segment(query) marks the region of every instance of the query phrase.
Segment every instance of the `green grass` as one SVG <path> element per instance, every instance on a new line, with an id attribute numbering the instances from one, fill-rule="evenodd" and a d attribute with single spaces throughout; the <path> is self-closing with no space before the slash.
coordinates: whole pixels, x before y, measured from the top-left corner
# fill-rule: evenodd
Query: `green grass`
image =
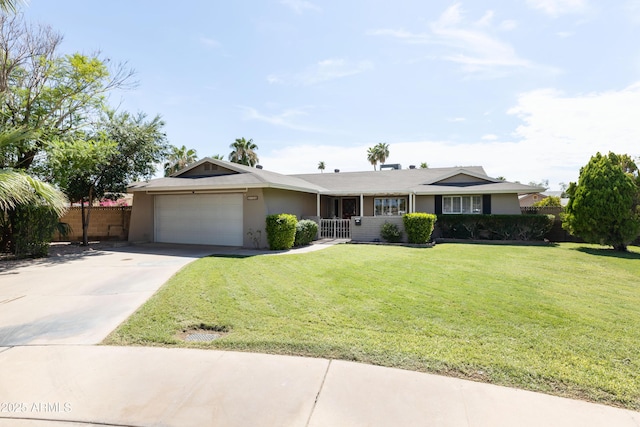
<path id="1" fill-rule="evenodd" d="M 198 260 L 177 273 L 158 293 L 105 341 L 111 345 L 156 345 L 226 349 L 342 359 L 420 371 L 444 374 L 594 401 L 640 410 L 640 251 L 634 247 L 628 255 L 592 246 L 565 244 L 558 246 L 517 246 L 442 244 L 430 249 L 389 246 L 343 245 L 305 254 L 240 258 L 211 257 Z M 222 338 L 211 343 L 185 343 L 178 334 L 199 325 L 230 331 Z"/>

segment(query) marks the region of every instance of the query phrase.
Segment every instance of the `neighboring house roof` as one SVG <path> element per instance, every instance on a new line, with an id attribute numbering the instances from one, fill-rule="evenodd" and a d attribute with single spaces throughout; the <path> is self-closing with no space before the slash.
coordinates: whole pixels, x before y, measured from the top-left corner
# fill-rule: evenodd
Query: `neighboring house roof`
<path id="1" fill-rule="evenodd" d="M 420 195 L 456 194 L 517 193 L 529 193 L 544 190 L 537 187 L 497 180 L 488 176 L 481 166 L 373 171 L 286 175 L 216 159 L 205 158 L 168 177 L 155 179 L 149 181 L 134 183 L 129 186 L 129 192 L 143 191 L 158 192 L 230 190 L 241 188 L 274 188 L 329 195 L 389 195 L 414 193 Z M 216 165 L 217 174 L 199 175 L 194 173 L 201 170 L 201 166 L 207 164 Z"/>

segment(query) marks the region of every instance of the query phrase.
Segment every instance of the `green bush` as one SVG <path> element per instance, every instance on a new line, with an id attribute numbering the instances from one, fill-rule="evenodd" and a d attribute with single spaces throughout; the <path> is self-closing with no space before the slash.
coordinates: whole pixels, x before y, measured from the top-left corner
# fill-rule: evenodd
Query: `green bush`
<path id="1" fill-rule="evenodd" d="M 273 214 L 266 217 L 266 230 L 268 243 L 270 250 L 284 250 L 292 248 L 295 240 L 297 219 L 295 215 L 289 214 Z"/>
<path id="2" fill-rule="evenodd" d="M 411 213 L 403 215 L 403 223 L 405 231 L 406 231 L 409 243 L 421 244 L 426 243 L 430 240 L 437 218 L 437 216 L 433 214 L 421 213 Z"/>
<path id="3" fill-rule="evenodd" d="M 48 256 L 48 250 L 52 237 L 58 226 L 58 215 L 48 207 L 35 205 L 24 205 L 17 208 L 15 212 L 14 224 L 15 256 L 19 258 L 32 257 L 36 258 Z"/>
<path id="4" fill-rule="evenodd" d="M 391 243 L 399 243 L 402 239 L 402 232 L 396 224 L 388 222 L 386 222 L 382 225 L 380 234 L 383 239 Z"/>
<path id="5" fill-rule="evenodd" d="M 302 220 L 297 223 L 295 237 L 294 246 L 301 246 L 309 244 L 314 240 L 317 235 L 318 229 L 318 224 L 311 220 Z"/>
<path id="6" fill-rule="evenodd" d="M 437 219 L 438 229 L 441 237 L 448 238 L 484 240 L 511 240 L 526 241 L 543 240 L 545 235 L 552 229 L 554 219 L 554 215 L 476 215 L 470 214 L 454 215 L 439 215 Z"/>

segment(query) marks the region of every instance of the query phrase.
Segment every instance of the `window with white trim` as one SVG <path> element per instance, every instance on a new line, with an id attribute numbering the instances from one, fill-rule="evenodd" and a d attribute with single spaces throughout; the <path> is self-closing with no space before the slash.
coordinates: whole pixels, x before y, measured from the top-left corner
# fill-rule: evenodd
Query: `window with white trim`
<path id="1" fill-rule="evenodd" d="M 442 196 L 443 206 L 442 212 L 445 214 L 482 214 L 482 196 Z"/>
<path id="2" fill-rule="evenodd" d="M 374 216 L 400 216 L 406 214 L 406 198 L 374 198 Z"/>

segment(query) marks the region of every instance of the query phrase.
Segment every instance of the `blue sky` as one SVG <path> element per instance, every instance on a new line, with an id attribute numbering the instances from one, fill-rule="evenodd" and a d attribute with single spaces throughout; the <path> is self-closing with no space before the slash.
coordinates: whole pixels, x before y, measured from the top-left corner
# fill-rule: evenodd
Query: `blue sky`
<path id="1" fill-rule="evenodd" d="M 538 0 L 484 1 L 274 0 L 229 2 L 196 0 L 180 2 L 133 0 L 91 1 L 85 0 L 31 0 L 23 10 L 28 20 L 50 25 L 64 35 L 63 51 L 90 53 L 99 50 L 114 62 L 126 61 L 137 72 L 138 88 L 111 95 L 110 103 L 122 109 L 162 115 L 170 143 L 196 149 L 200 157 L 230 153 L 229 145 L 238 137 L 252 138 L 259 148 L 260 163 L 267 169 L 282 173 L 316 173 L 319 160 L 325 162 L 328 171 L 372 170 L 366 159 L 366 148 L 383 141 L 390 145 L 389 163 L 408 165 L 426 162 L 432 167 L 483 165 L 489 175 L 525 182 L 548 179 L 553 190 L 562 182 L 576 181 L 581 168 L 596 151 L 640 154 L 640 0 Z"/>

